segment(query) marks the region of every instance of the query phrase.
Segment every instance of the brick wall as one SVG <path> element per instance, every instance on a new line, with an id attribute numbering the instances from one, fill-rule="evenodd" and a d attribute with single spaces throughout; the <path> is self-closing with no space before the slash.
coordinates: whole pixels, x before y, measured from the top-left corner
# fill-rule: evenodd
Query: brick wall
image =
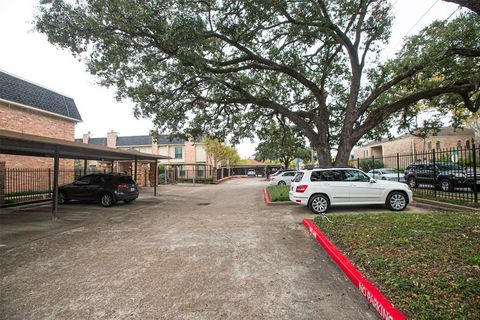
<path id="1" fill-rule="evenodd" d="M 383 153 L 383 157 L 395 156 L 397 153 L 402 154 L 408 154 L 425 152 L 429 152 L 428 147 L 430 141 L 432 149 L 437 149 L 437 141 L 440 145 L 440 149 L 444 149 L 457 148 L 458 141 L 461 141 L 461 147 L 466 148 L 466 142 L 469 141 L 471 146 L 472 144 L 473 135 L 459 134 L 458 135 L 448 136 L 433 136 L 426 139 L 424 144 L 423 139 L 416 137 L 409 137 L 401 139 L 389 141 L 386 142 L 364 147 L 359 147 L 354 149 L 354 158 L 365 158 L 365 151 L 368 151 L 368 157 L 371 157 L 373 153 L 377 158 L 382 156 L 378 154 L 376 146 L 381 146 Z"/>
<path id="2" fill-rule="evenodd" d="M 61 139 L 70 141 L 74 141 L 75 122 L 59 117 L 2 102 L 0 102 L 0 128 L 7 130 L 48 137 Z M 0 155 L 0 161 L 4 161 L 9 168 L 46 168 L 53 167 L 53 159 L 49 158 L 30 157 L 5 155 Z M 60 166 L 67 169 L 73 169 L 73 160 L 60 160 Z"/>

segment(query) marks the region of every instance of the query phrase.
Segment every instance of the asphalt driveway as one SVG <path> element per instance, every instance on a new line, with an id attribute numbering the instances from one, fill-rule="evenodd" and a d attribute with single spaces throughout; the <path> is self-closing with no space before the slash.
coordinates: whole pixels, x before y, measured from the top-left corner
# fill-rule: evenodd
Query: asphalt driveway
<path id="1" fill-rule="evenodd" d="M 297 206 L 265 206 L 262 193 L 265 182 L 258 179 L 237 179 L 219 185 L 197 186 L 161 186 L 159 198 L 145 197 L 132 205 L 103 209 L 94 204 L 71 204 L 61 207 L 62 228 L 38 238 L 32 237 L 27 241 L 15 242 L 13 235 L 6 237 L 11 244 L 0 249 L 0 319 L 349 319 L 377 319 L 375 314 L 356 290 L 308 234 L 300 219 L 310 214 Z M 92 218 L 69 224 L 63 221 L 72 219 L 75 209 Z M 8 232 L 8 224 L 0 224 L 0 236 Z M 19 210 L 18 214 L 34 214 L 35 208 Z"/>

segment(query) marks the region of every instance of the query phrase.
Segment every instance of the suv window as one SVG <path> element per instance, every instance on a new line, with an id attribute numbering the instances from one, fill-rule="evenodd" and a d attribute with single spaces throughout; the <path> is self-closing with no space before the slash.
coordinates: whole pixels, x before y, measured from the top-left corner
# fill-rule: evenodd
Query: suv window
<path id="1" fill-rule="evenodd" d="M 81 183 L 82 184 L 89 184 L 93 183 L 94 179 L 95 176 L 91 175 L 86 175 L 88 176 L 84 176 L 78 179 L 77 181 Z"/>
<path id="2" fill-rule="evenodd" d="M 285 176 L 294 176 L 295 174 L 295 172 L 286 172 L 282 175 Z"/>
<path id="3" fill-rule="evenodd" d="M 362 172 L 361 171 L 353 170 L 345 170 L 346 179 L 344 180 L 349 181 L 354 181 L 369 182 L 370 180 L 370 178 Z"/>
<path id="4" fill-rule="evenodd" d="M 302 172 L 298 172 L 295 176 L 293 180 L 293 182 L 300 182 L 302 179 L 304 175 L 304 173 Z"/>
<path id="5" fill-rule="evenodd" d="M 340 170 L 326 170 L 324 171 L 313 171 L 311 175 L 311 181 L 343 181 L 344 179 L 344 175 L 342 171 Z"/>
<path id="6" fill-rule="evenodd" d="M 133 184 L 134 182 L 132 178 L 133 177 L 127 176 L 121 176 L 119 177 L 118 178 L 118 182 L 121 183 Z"/>

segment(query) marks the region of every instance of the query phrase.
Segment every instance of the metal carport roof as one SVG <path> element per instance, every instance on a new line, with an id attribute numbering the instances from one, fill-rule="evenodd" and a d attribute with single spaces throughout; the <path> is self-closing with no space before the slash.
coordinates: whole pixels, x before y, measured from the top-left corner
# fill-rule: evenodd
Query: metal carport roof
<path id="1" fill-rule="evenodd" d="M 0 154 L 8 154 L 30 156 L 53 157 L 57 151 L 60 158 L 73 159 L 102 160 L 106 161 L 111 160 L 135 160 L 133 159 L 143 160 L 170 159 L 170 157 L 160 155 L 150 154 L 127 150 L 122 150 L 77 142 L 39 136 L 0 129 Z"/>
<path id="2" fill-rule="evenodd" d="M 137 160 L 155 161 L 155 181 L 157 178 L 157 161 L 160 159 L 170 159 L 170 157 L 127 150 L 120 150 L 101 146 L 85 144 L 83 143 L 33 135 L 0 129 L 0 154 L 20 155 L 26 156 L 49 157 L 54 158 L 54 179 L 53 202 L 52 213 L 55 219 L 57 216 L 58 179 L 59 158 L 70 159 L 97 160 L 108 161 L 114 161 L 131 160 L 135 161 L 135 177 L 137 170 Z M 156 196 L 156 180 L 154 186 L 154 192 Z"/>

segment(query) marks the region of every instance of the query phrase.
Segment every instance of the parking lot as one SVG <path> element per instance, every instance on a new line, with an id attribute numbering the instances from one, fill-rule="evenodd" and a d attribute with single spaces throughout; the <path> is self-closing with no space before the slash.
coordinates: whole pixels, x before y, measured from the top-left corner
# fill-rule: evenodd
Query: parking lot
<path id="1" fill-rule="evenodd" d="M 185 185 L 161 186 L 158 198 L 144 193 L 137 203 L 104 208 L 92 203 L 73 203 L 59 207 L 60 221 L 51 221 L 49 205 L 3 210 L 0 216 L 0 271 L 0 318 L 13 319 L 42 318 L 65 319 L 200 319 L 276 318 L 289 319 L 376 319 L 375 315 L 359 293 L 309 236 L 300 221 L 305 217 L 314 217 L 307 209 L 295 205 L 277 206 L 265 206 L 262 192 L 265 182 L 255 178 L 228 181 L 220 185 Z M 355 212 L 340 208 L 332 210 L 332 214 Z M 369 209 L 383 211 L 383 207 Z"/>

